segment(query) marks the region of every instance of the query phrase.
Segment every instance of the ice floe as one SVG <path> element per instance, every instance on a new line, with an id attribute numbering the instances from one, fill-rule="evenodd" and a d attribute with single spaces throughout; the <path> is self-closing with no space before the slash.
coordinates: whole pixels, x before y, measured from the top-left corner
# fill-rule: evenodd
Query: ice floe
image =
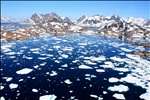
<path id="1" fill-rule="evenodd" d="M 123 51 L 128 52 L 132 52 L 132 50 L 125 48 L 119 48 Z"/>
<path id="2" fill-rule="evenodd" d="M 94 69 L 92 67 L 85 65 L 81 65 L 77 68 L 82 69 Z"/>
<path id="3" fill-rule="evenodd" d="M 129 90 L 130 89 L 126 86 L 121 84 L 117 86 L 118 85 L 116 85 L 108 87 L 108 90 L 112 91 L 125 92 Z"/>
<path id="4" fill-rule="evenodd" d="M 120 94 L 116 93 L 112 96 L 115 97 L 116 99 L 125 100 L 125 98 L 123 94 Z"/>
<path id="5" fill-rule="evenodd" d="M 63 64 L 65 65 L 61 65 L 61 67 L 68 67 L 68 64 Z"/>
<path id="6" fill-rule="evenodd" d="M 39 100 L 54 100 L 58 97 L 54 95 L 54 94 L 52 95 L 46 95 L 40 96 Z"/>
<path id="7" fill-rule="evenodd" d="M 105 70 L 101 69 L 96 69 L 96 72 L 105 72 Z"/>
<path id="8" fill-rule="evenodd" d="M 32 71 L 34 70 L 29 68 L 26 68 L 16 71 L 17 74 L 27 74 L 31 72 Z"/>
<path id="9" fill-rule="evenodd" d="M 4 88 L 4 86 L 0 86 L 0 90 L 3 90 Z"/>
<path id="10" fill-rule="evenodd" d="M 114 77 L 110 77 L 112 78 L 108 78 L 110 79 L 108 80 L 110 83 L 114 83 L 119 81 L 119 79 Z"/>
<path id="11" fill-rule="evenodd" d="M 53 76 L 57 75 L 56 71 L 51 71 L 53 72 L 49 75 L 52 76 Z"/>
<path id="12" fill-rule="evenodd" d="M 129 69 L 127 68 L 114 68 L 114 70 L 124 72 L 129 72 Z"/>
<path id="13" fill-rule="evenodd" d="M 18 84 L 11 83 L 10 86 L 9 84 L 10 89 L 14 89 L 18 87 Z"/>
<path id="14" fill-rule="evenodd" d="M 6 99 L 2 96 L 1 98 L 0 96 L 0 100 L 4 100 Z"/>
<path id="15" fill-rule="evenodd" d="M 99 57 L 94 57 L 90 59 L 93 61 L 102 61 L 106 60 L 105 56 L 101 56 Z"/>
<path id="16" fill-rule="evenodd" d="M 13 78 L 12 77 L 8 77 L 6 80 L 6 82 L 8 82 L 12 80 Z"/>
<path id="17" fill-rule="evenodd" d="M 124 62 L 125 60 L 119 57 L 113 56 L 115 57 L 110 57 L 110 59 L 116 61 L 120 62 Z"/>
<path id="18" fill-rule="evenodd" d="M 67 78 L 64 82 L 67 84 L 71 84 L 72 82 L 68 79 Z"/>
<path id="19" fill-rule="evenodd" d="M 96 95 L 91 94 L 90 97 L 97 98 L 99 97 Z"/>
<path id="20" fill-rule="evenodd" d="M 148 100 L 150 99 L 150 93 L 143 93 L 145 94 L 141 94 L 140 97 L 141 99 Z"/>
<path id="21" fill-rule="evenodd" d="M 32 89 L 32 92 L 38 92 L 38 90 L 36 89 Z"/>

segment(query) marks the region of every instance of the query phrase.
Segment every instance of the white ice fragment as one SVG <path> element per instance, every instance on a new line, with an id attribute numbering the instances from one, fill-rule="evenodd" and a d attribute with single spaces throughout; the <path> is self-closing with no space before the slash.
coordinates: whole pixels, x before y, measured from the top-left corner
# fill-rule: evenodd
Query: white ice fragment
<path id="1" fill-rule="evenodd" d="M 68 55 L 64 54 L 60 55 L 64 58 L 68 58 Z"/>
<path id="2" fill-rule="evenodd" d="M 72 82 L 68 79 L 67 78 L 64 82 L 67 84 L 71 84 Z"/>
<path id="3" fill-rule="evenodd" d="M 140 83 L 141 79 L 137 79 L 139 78 L 133 76 L 130 74 L 129 74 L 125 77 L 120 79 L 121 83 L 123 81 L 130 83 Z"/>
<path id="4" fill-rule="evenodd" d="M 30 59 L 29 60 L 33 59 L 33 57 L 27 57 L 26 55 L 26 59 Z"/>
<path id="5" fill-rule="evenodd" d="M 53 76 L 57 75 L 56 71 L 51 71 L 53 72 L 49 75 L 52 76 Z"/>
<path id="6" fill-rule="evenodd" d="M 119 81 L 119 79 L 114 77 L 111 78 L 110 77 L 108 81 L 111 83 L 114 83 Z"/>
<path id="7" fill-rule="evenodd" d="M 94 57 L 90 59 L 93 61 L 102 61 L 106 60 L 105 56 L 101 56 L 99 57 Z"/>
<path id="8" fill-rule="evenodd" d="M 77 68 L 84 69 L 93 69 L 93 68 L 86 65 L 81 65 Z"/>
<path id="9" fill-rule="evenodd" d="M 124 72 L 128 72 L 130 70 L 127 68 L 114 68 L 114 70 Z"/>
<path id="10" fill-rule="evenodd" d="M 84 60 L 85 63 L 91 65 L 97 65 L 97 63 L 92 62 L 89 60 Z"/>
<path id="11" fill-rule="evenodd" d="M 52 95 L 46 95 L 40 96 L 39 100 L 54 100 L 58 97 L 54 95 L 54 94 Z"/>
<path id="12" fill-rule="evenodd" d="M 48 58 L 44 57 L 38 57 L 38 59 L 42 60 L 46 60 Z"/>
<path id="13" fill-rule="evenodd" d="M 32 89 L 32 92 L 38 92 L 38 90 L 36 89 Z"/>
<path id="14" fill-rule="evenodd" d="M 69 65 L 65 64 L 60 67 L 69 67 L 67 66 Z"/>
<path id="15" fill-rule="evenodd" d="M 90 96 L 94 98 L 98 98 L 98 96 L 96 95 L 91 94 Z"/>
<path id="16" fill-rule="evenodd" d="M 126 86 L 121 84 L 121 85 L 116 86 L 116 85 L 108 87 L 108 90 L 112 91 L 125 92 L 129 90 L 130 89 Z"/>
<path id="17" fill-rule="evenodd" d="M 115 57 L 110 57 L 110 59 L 116 61 L 120 62 L 124 62 L 125 60 L 121 58 L 114 56 Z"/>
<path id="18" fill-rule="evenodd" d="M 132 50 L 125 48 L 119 48 L 123 51 L 128 52 L 132 52 Z"/>
<path id="19" fill-rule="evenodd" d="M 1 98 L 0 96 L 0 100 L 4 100 L 6 99 L 2 96 Z"/>
<path id="20" fill-rule="evenodd" d="M 4 86 L 0 86 L 0 90 L 4 89 Z"/>
<path id="21" fill-rule="evenodd" d="M 20 74 L 27 74 L 31 72 L 32 70 L 33 72 L 33 69 L 25 68 L 20 70 L 19 70 L 15 73 Z"/>
<path id="22" fill-rule="evenodd" d="M 105 72 L 105 70 L 101 69 L 96 69 L 96 72 Z"/>
<path id="23" fill-rule="evenodd" d="M 125 98 L 123 94 L 120 94 L 116 93 L 112 96 L 115 97 L 116 99 L 125 100 Z"/>
<path id="24" fill-rule="evenodd" d="M 140 97 L 141 99 L 148 100 L 150 99 L 150 93 L 146 92 L 148 93 L 141 94 Z"/>
<path id="25" fill-rule="evenodd" d="M 18 86 L 18 84 L 11 83 L 9 86 L 11 90 L 12 89 L 19 87 Z"/>
<path id="26" fill-rule="evenodd" d="M 44 62 L 39 65 L 41 66 L 45 66 L 47 62 Z"/>
<path id="27" fill-rule="evenodd" d="M 12 80 L 13 78 L 12 77 L 8 77 L 6 80 L 6 82 L 8 82 Z"/>
<path id="28" fill-rule="evenodd" d="M 36 68 L 34 69 L 36 69 L 40 66 L 36 65 L 32 67 Z"/>

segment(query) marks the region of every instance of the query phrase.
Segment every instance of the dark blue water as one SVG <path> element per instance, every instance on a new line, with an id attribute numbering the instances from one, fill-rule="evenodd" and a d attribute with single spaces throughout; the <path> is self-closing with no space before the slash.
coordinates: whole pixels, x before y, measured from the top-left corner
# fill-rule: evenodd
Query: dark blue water
<path id="1" fill-rule="evenodd" d="M 126 82 L 121 82 L 111 83 L 107 80 L 112 77 L 120 78 L 125 77 L 129 74 L 134 73 L 134 67 L 129 68 L 128 64 L 125 62 L 121 63 L 110 59 L 110 57 L 116 56 L 122 58 L 127 58 L 126 54 L 130 54 L 133 52 L 126 52 L 121 50 L 121 48 L 127 48 L 133 51 L 135 50 L 141 49 L 122 42 L 113 38 L 107 38 L 96 35 L 84 35 L 80 36 L 74 35 L 68 35 L 64 36 L 55 37 L 49 36 L 42 36 L 42 39 L 30 38 L 29 40 L 19 41 L 15 41 L 2 43 L 1 58 L 2 58 L 1 67 L 1 84 L 5 88 L 1 90 L 1 95 L 7 100 L 39 100 L 39 97 L 45 95 L 53 94 L 57 96 L 56 100 L 70 100 L 71 96 L 75 96 L 74 99 L 83 100 L 98 100 L 98 98 L 94 98 L 90 96 L 91 94 L 96 95 L 103 98 L 103 100 L 116 100 L 116 98 L 112 96 L 116 93 L 123 94 L 126 100 L 141 100 L 140 95 L 147 91 L 140 86 L 135 86 L 134 84 Z M 129 90 L 125 92 L 121 92 L 116 91 L 116 92 L 108 90 L 108 86 L 120 85 L 118 84 L 122 84 L 128 86 Z M 106 61 L 110 61 L 114 64 L 116 68 L 125 68 L 131 69 L 127 72 L 116 71 L 112 68 L 105 68 L 100 65 L 104 65 Z M 98 57 L 103 55 L 107 60 L 97 61 L 91 61 L 97 64 L 95 65 L 91 65 L 84 62 L 86 59 L 83 57 Z M 34 70 L 28 74 L 20 75 L 15 72 L 24 68 L 29 68 Z M 81 69 L 77 67 L 81 65 L 86 65 L 91 67 L 93 69 Z M 9 88 L 10 83 L 18 84 L 18 87 L 14 89 Z M 45 73 L 50 72 L 55 71 L 58 75 L 52 76 Z M 90 78 L 90 80 L 85 79 L 87 78 L 86 74 L 94 75 L 95 77 Z M 13 79 L 7 83 L 4 77 L 12 77 Z M 67 78 L 73 83 L 67 84 L 64 82 Z M 39 48 L 38 53 L 33 53 L 35 52 L 30 49 Z M 6 47 L 10 51 L 6 51 L 5 47 L 8 43 L 12 47 Z M 96 69 L 102 69 L 106 72 L 96 72 Z M 36 93 L 32 91 L 33 87 L 39 91 Z M 33 57 L 33 59 L 26 59 L 25 56 L 29 57 Z M 131 59 L 132 62 L 133 60 L 138 66 L 139 62 Z M 40 66 L 37 69 L 32 66 L 36 65 Z M 64 50 L 64 48 L 73 48 L 70 50 Z M 62 57 L 63 54 L 68 55 L 68 57 Z M 45 62 L 47 63 L 43 66 L 39 65 L 43 63 Z M 65 63 L 69 67 L 62 67 Z M 14 52 L 14 54 L 6 54 L 10 52 Z M 49 54 L 53 55 L 53 57 L 48 57 Z M 47 58 L 42 60 L 38 57 Z M 78 60 L 77 62 L 73 63 L 74 60 Z M 102 93 L 106 90 L 107 94 Z M 23 79 L 23 82 L 18 80 Z M 56 62 L 59 61 L 59 63 Z"/>

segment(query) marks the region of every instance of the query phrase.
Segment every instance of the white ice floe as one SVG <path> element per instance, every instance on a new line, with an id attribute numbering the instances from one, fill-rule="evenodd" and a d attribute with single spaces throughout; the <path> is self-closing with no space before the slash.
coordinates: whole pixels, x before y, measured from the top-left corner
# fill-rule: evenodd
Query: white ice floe
<path id="1" fill-rule="evenodd" d="M 41 49 L 39 48 L 34 48 L 30 49 L 30 51 L 39 51 Z"/>
<path id="2" fill-rule="evenodd" d="M 100 65 L 101 67 L 106 68 L 114 68 L 114 64 L 112 62 L 108 61 L 104 62 L 106 64 L 104 65 Z"/>
<path id="3" fill-rule="evenodd" d="M 112 78 L 108 78 L 110 79 L 108 80 L 110 83 L 114 83 L 119 81 L 119 79 L 114 77 L 110 77 Z"/>
<path id="4" fill-rule="evenodd" d="M 26 55 L 26 59 L 30 60 L 34 58 L 32 57 L 27 57 Z"/>
<path id="5" fill-rule="evenodd" d="M 80 60 L 75 60 L 71 62 L 76 63 Z"/>
<path id="6" fill-rule="evenodd" d="M 85 63 L 89 65 L 97 65 L 97 63 L 92 62 L 89 60 L 84 60 Z"/>
<path id="7" fill-rule="evenodd" d="M 2 96 L 1 98 L 0 96 L 0 100 L 4 100 L 6 99 Z"/>
<path id="8" fill-rule="evenodd" d="M 129 72 L 129 69 L 127 68 L 114 68 L 114 70 L 124 72 Z"/>
<path id="9" fill-rule="evenodd" d="M 66 64 L 62 65 L 60 66 L 62 67 L 68 67 L 68 65 Z"/>
<path id="10" fill-rule="evenodd" d="M 120 94 L 116 93 L 112 96 L 115 97 L 116 99 L 125 100 L 125 98 L 123 94 Z"/>
<path id="11" fill-rule="evenodd" d="M 110 59 L 116 61 L 120 62 L 124 62 L 125 60 L 119 57 L 113 56 L 115 57 L 110 57 Z"/>
<path id="12" fill-rule="evenodd" d="M 140 83 L 141 79 L 137 79 L 139 78 L 133 76 L 130 74 L 129 74 L 125 77 L 120 79 L 121 83 L 123 81 L 130 83 L 135 83 L 133 84 Z"/>
<path id="13" fill-rule="evenodd" d="M 48 58 L 44 57 L 38 57 L 38 59 L 42 60 L 46 60 Z"/>
<path id="14" fill-rule="evenodd" d="M 126 55 L 127 57 L 131 59 L 133 59 L 139 61 L 140 60 L 140 56 L 139 55 L 127 54 Z"/>
<path id="15" fill-rule="evenodd" d="M 68 79 L 67 78 L 64 82 L 67 84 L 71 84 L 72 82 Z"/>
<path id="16" fill-rule="evenodd" d="M 91 94 L 90 97 L 97 98 L 99 97 L 96 95 Z"/>
<path id="17" fill-rule="evenodd" d="M 4 86 L 0 86 L 0 90 L 3 90 L 4 88 Z"/>
<path id="18" fill-rule="evenodd" d="M 85 65 L 81 65 L 77 68 L 82 69 L 94 69 L 92 67 Z"/>
<path id="19" fill-rule="evenodd" d="M 105 56 L 101 56 L 99 57 L 94 57 L 90 59 L 93 61 L 102 61 L 106 60 Z"/>
<path id="20" fill-rule="evenodd" d="M 10 86 L 9 84 L 10 89 L 14 89 L 18 87 L 18 84 L 11 83 Z"/>
<path id="21" fill-rule="evenodd" d="M 123 51 L 128 52 L 132 52 L 132 50 L 125 48 L 119 48 Z"/>
<path id="22" fill-rule="evenodd" d="M 64 54 L 60 55 L 64 58 L 68 58 L 68 55 Z"/>
<path id="23" fill-rule="evenodd" d="M 49 75 L 52 76 L 53 76 L 57 75 L 56 71 L 51 71 L 53 72 Z"/>
<path id="24" fill-rule="evenodd" d="M 61 50 L 65 51 L 72 51 L 74 49 L 71 47 L 66 47 Z"/>
<path id="25" fill-rule="evenodd" d="M 32 66 L 35 68 L 36 69 L 40 66 L 38 65 Z"/>
<path id="26" fill-rule="evenodd" d="M 29 68 L 26 68 L 16 71 L 17 74 L 27 74 L 31 72 L 32 71 L 34 70 Z"/>
<path id="27" fill-rule="evenodd" d="M 46 95 L 40 96 L 39 100 L 54 100 L 58 97 L 54 95 L 54 94 L 52 95 Z"/>
<path id="28" fill-rule="evenodd" d="M 44 62 L 39 65 L 41 66 L 45 66 L 47 62 Z"/>
<path id="29" fill-rule="evenodd" d="M 148 93 L 141 94 L 140 97 L 142 99 L 146 100 L 150 100 L 150 93 L 146 92 Z"/>
<path id="30" fill-rule="evenodd" d="M 8 82 L 12 80 L 13 78 L 12 77 L 8 77 L 6 80 L 6 82 Z"/>
<path id="31" fill-rule="evenodd" d="M 126 86 L 121 84 L 121 85 L 116 86 L 118 85 L 116 85 L 108 87 L 108 90 L 112 91 L 125 92 L 129 90 L 130 89 Z"/>
<path id="32" fill-rule="evenodd" d="M 38 90 L 36 89 L 32 89 L 32 92 L 38 92 Z"/>
<path id="33" fill-rule="evenodd" d="M 88 44 L 86 43 L 78 43 L 78 45 L 85 46 Z"/>
<path id="34" fill-rule="evenodd" d="M 96 69 L 96 72 L 105 72 L 105 70 L 101 69 Z"/>

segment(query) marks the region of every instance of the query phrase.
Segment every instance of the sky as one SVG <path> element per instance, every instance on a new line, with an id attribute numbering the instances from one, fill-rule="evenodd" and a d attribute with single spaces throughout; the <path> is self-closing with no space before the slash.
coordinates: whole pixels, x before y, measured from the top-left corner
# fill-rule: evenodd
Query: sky
<path id="1" fill-rule="evenodd" d="M 30 17 L 35 13 L 40 14 L 44 14 L 54 12 L 60 16 L 63 17 L 68 17 L 73 20 L 76 19 L 77 19 L 84 15 L 91 16 L 98 14 L 100 15 L 109 16 L 116 14 L 120 16 L 121 17 L 126 17 L 124 18 L 133 17 L 146 19 L 150 19 L 150 1 L 1 1 L 1 17 L 7 17 L 25 19 Z"/>

